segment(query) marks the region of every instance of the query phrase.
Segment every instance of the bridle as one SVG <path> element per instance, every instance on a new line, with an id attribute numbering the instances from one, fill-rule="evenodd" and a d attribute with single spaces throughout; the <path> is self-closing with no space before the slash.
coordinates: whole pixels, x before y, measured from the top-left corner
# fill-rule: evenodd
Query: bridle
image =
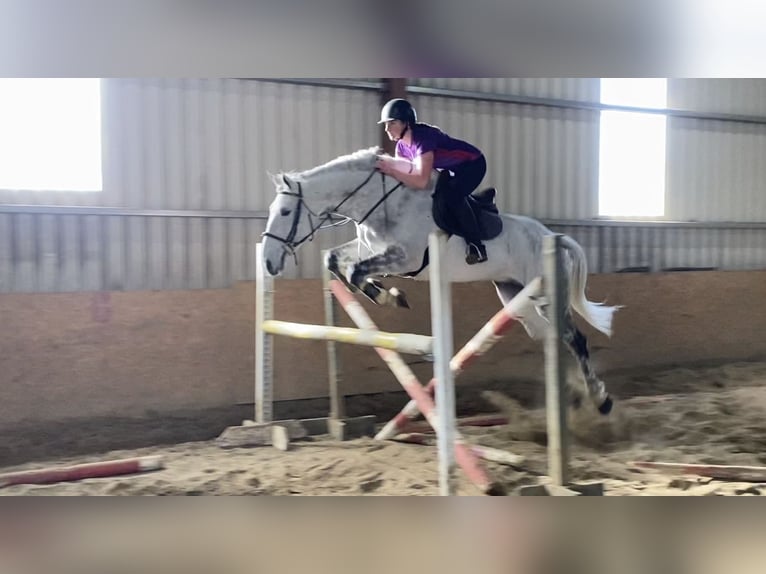
<path id="1" fill-rule="evenodd" d="M 318 214 L 312 211 L 306 203 L 303 195 L 301 182 L 297 181 L 298 192 L 288 191 L 278 191 L 277 195 L 285 195 L 298 198 L 297 206 L 295 210 L 291 227 L 286 237 L 281 237 L 269 232 L 263 232 L 261 237 L 267 237 L 280 241 L 285 250 L 291 254 L 297 263 L 296 249 L 306 241 L 310 241 L 318 230 L 346 223 L 351 219 L 346 217 L 341 221 L 328 225 L 324 224 L 331 220 L 344 203 L 350 199 L 370 181 L 378 170 L 374 168 L 363 182 L 351 191 L 342 201 L 332 208 Z M 355 224 L 361 225 L 395 190 L 402 186 L 401 182 L 386 192 L 386 175 L 380 171 L 383 195 Z M 303 209 L 307 212 L 309 220 L 310 230 L 302 239 L 295 240 Z M 318 219 L 316 226 L 314 217 Z"/>

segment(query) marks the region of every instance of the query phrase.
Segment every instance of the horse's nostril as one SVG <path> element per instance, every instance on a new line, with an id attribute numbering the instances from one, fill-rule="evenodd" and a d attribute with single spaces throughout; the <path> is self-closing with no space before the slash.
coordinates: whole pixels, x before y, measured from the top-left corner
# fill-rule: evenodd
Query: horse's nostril
<path id="1" fill-rule="evenodd" d="M 266 261 L 266 267 L 269 274 L 273 275 L 274 273 L 273 267 L 270 261 Z"/>

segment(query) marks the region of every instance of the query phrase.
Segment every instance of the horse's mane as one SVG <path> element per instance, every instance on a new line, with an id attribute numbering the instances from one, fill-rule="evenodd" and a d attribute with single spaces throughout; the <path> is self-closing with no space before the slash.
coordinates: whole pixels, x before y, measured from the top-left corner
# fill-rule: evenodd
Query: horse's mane
<path id="1" fill-rule="evenodd" d="M 317 175 L 335 171 L 352 171 L 369 170 L 373 169 L 379 156 L 383 154 L 383 150 L 379 147 L 375 146 L 357 151 L 346 155 L 340 156 L 321 165 L 302 172 L 296 172 L 286 173 L 286 175 L 298 178 L 306 178 Z"/>

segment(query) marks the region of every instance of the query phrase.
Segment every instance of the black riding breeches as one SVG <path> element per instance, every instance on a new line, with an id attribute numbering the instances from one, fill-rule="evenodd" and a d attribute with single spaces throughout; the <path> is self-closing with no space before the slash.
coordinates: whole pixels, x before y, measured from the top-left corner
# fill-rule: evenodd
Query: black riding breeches
<path id="1" fill-rule="evenodd" d="M 479 243 L 480 239 L 480 230 L 476 219 L 467 198 L 478 186 L 485 176 L 487 167 L 485 158 L 482 154 L 476 159 L 450 169 L 455 175 L 447 179 L 447 169 L 441 174 L 445 177 L 440 177 L 439 201 L 450 214 L 459 231 L 455 231 L 469 242 Z"/>

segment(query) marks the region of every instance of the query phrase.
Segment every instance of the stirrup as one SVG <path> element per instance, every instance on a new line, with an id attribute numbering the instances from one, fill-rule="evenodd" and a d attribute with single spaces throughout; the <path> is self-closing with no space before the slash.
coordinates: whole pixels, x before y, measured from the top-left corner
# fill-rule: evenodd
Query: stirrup
<path id="1" fill-rule="evenodd" d="M 466 262 L 468 265 L 472 265 L 486 261 L 487 261 L 488 257 L 486 251 L 486 247 L 482 243 L 478 243 L 468 242 L 467 247 Z"/>

